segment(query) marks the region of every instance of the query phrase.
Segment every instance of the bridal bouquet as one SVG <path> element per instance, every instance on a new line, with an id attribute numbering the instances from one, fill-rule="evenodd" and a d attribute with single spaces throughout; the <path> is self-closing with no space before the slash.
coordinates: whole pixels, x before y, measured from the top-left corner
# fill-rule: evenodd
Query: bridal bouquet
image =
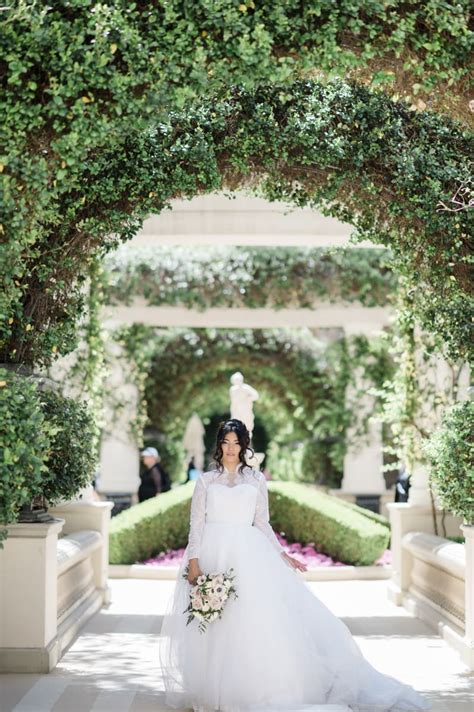
<path id="1" fill-rule="evenodd" d="M 232 580 L 236 577 L 233 573 L 234 569 L 230 568 L 226 573 L 220 573 L 202 574 L 197 579 L 196 584 L 192 586 L 190 594 L 190 601 L 188 606 L 184 613 L 188 613 L 187 626 L 195 617 L 199 622 L 198 628 L 200 632 L 205 632 L 207 623 L 222 617 L 223 609 L 226 602 L 232 593 L 236 599 L 238 596 Z M 189 569 L 187 565 L 183 577 L 187 580 Z"/>

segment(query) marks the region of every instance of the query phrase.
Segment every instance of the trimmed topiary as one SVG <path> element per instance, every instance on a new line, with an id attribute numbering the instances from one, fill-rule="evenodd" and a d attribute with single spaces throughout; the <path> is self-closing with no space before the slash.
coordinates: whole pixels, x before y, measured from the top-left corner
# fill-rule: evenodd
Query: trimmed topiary
<path id="1" fill-rule="evenodd" d="M 55 428 L 45 463 L 48 474 L 41 486 L 42 494 L 50 505 L 55 504 L 62 500 L 68 500 L 75 496 L 85 487 L 91 483 L 98 460 L 98 455 L 96 445 L 96 430 L 92 416 L 87 405 L 73 400 L 53 391 L 44 391 L 39 394 L 41 406 L 47 420 Z"/>
<path id="2" fill-rule="evenodd" d="M 43 498 L 50 504 L 70 499 L 91 481 L 97 461 L 97 451 L 93 446 L 95 431 L 92 417 L 86 405 L 72 400 L 56 392 L 40 390 L 38 380 L 32 376 L 25 377 L 5 369 L 0 369 L 0 420 L 2 424 L 0 472 L 0 526 L 15 522 L 23 505 L 32 505 L 37 498 Z M 6 537 L 6 529 L 0 532 L 0 539 Z"/>
<path id="3" fill-rule="evenodd" d="M 426 448 L 431 466 L 430 477 L 430 483 L 440 499 L 442 506 L 462 518 L 465 523 L 470 525 L 474 524 L 474 403 L 470 401 L 458 402 L 446 412 L 440 430 L 436 431 L 427 444 Z"/>
<path id="4" fill-rule="evenodd" d="M 0 527 L 16 521 L 21 507 L 29 504 L 42 493 L 43 480 L 48 475 L 44 457 L 49 451 L 52 433 L 38 398 L 37 384 L 32 377 L 24 377 L 2 368 L 0 372 L 0 412 L 1 434 L 0 485 Z M 1 530 L 0 540 L 6 537 L 6 530 Z"/>

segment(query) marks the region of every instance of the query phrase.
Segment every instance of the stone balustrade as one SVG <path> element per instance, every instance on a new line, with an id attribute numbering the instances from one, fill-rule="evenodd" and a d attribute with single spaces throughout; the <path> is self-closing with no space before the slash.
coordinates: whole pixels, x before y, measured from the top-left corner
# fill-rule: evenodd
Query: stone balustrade
<path id="1" fill-rule="evenodd" d="M 54 668 L 65 650 L 88 619 L 109 600 L 107 581 L 108 563 L 108 528 L 112 504 L 107 502 L 73 502 L 50 510 L 54 520 L 47 522 L 10 525 L 4 547 L 0 552 L 0 672 L 49 672 Z"/>
<path id="2" fill-rule="evenodd" d="M 465 545 L 455 543 L 448 539 L 433 534 L 434 522 L 431 508 L 405 503 L 392 503 L 388 505 L 391 523 L 392 575 L 388 590 L 389 596 L 394 603 L 405 608 L 431 625 L 457 650 L 469 670 L 474 670 L 474 526 L 466 525 L 451 515 L 446 516 L 444 521 L 448 536 L 460 535 L 460 528 L 466 537 Z M 441 528 L 441 512 L 436 512 L 439 532 Z"/>

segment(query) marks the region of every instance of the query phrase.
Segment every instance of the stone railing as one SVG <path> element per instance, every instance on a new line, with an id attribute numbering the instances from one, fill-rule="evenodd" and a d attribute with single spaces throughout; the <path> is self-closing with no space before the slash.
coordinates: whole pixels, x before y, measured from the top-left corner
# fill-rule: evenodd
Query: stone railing
<path id="1" fill-rule="evenodd" d="M 469 670 L 474 670 L 474 527 L 462 524 L 452 516 L 445 518 L 448 536 L 459 535 L 461 529 L 466 541 L 464 545 L 433 534 L 433 516 L 430 508 L 402 503 L 392 503 L 387 506 L 390 512 L 392 561 L 393 572 L 388 591 L 390 599 L 398 605 L 403 605 L 408 610 L 434 627 L 458 652 Z M 442 521 L 438 521 L 439 529 Z"/>
<path id="2" fill-rule="evenodd" d="M 436 627 L 443 623 L 452 626 L 463 636 L 465 629 L 465 581 L 466 567 L 465 546 L 434 535 L 417 532 L 411 532 L 404 535 L 402 545 L 406 553 L 409 570 L 405 599 L 411 601 L 411 607 L 418 616 Z"/>
<path id="3" fill-rule="evenodd" d="M 108 551 L 108 529 L 112 504 L 107 502 L 75 502 L 50 510 L 55 519 L 49 522 L 8 526 L 8 537 L 0 554 L 0 672 L 48 672 L 54 668 L 66 648 L 86 621 L 109 600 L 107 581 Z M 65 535 L 59 538 L 62 529 Z"/>

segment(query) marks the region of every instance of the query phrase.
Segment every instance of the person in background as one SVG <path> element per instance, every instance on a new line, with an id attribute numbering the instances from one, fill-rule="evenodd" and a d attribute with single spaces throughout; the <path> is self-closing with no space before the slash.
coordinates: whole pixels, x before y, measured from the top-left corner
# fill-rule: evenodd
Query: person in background
<path id="1" fill-rule="evenodd" d="M 192 456 L 188 464 L 187 473 L 187 477 L 184 484 L 188 483 L 187 482 L 196 480 L 201 473 L 201 471 L 196 467 L 195 462 L 194 456 Z"/>
<path id="2" fill-rule="evenodd" d="M 395 502 L 407 502 L 409 495 L 409 491 L 411 484 L 410 480 L 410 476 L 403 465 L 400 469 L 395 488 Z"/>
<path id="3" fill-rule="evenodd" d="M 138 492 L 138 497 L 140 503 L 170 489 L 169 484 L 169 478 L 166 472 L 160 464 L 160 457 L 156 448 L 152 447 L 148 447 L 141 452 L 143 463 L 146 468 L 140 476 L 141 482 Z"/>

